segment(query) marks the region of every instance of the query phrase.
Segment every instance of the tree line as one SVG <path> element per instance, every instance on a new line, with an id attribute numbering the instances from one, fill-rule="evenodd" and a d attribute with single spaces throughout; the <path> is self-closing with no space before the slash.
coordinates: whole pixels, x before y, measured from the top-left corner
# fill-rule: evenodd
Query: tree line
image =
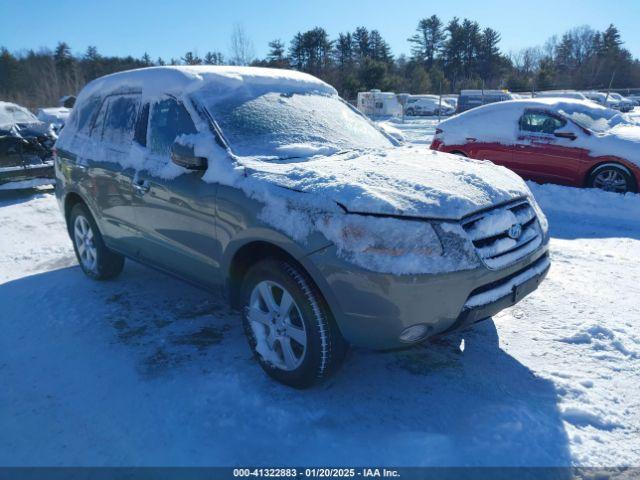
<path id="1" fill-rule="evenodd" d="M 227 56 L 217 50 L 208 51 L 202 56 L 191 50 L 179 58 L 153 60 L 146 52 L 141 58 L 101 55 L 95 46 L 88 47 L 84 53 L 74 55 L 67 43 L 61 42 L 53 49 L 28 50 L 16 53 L 0 46 L 0 99 L 14 101 L 32 108 L 55 105 L 61 96 L 76 93 L 90 80 L 106 74 L 128 69 L 167 64 L 251 65 L 294 69 L 310 73 L 334 85 L 344 98 L 353 99 L 359 91 L 375 88 L 407 93 L 455 93 L 464 88 L 507 88 L 513 92 L 559 88 L 586 89 L 623 88 L 640 86 L 640 62 L 625 48 L 619 31 L 613 24 L 601 32 L 587 26 L 577 27 L 561 35 L 550 38 L 544 45 L 506 53 L 499 48 L 500 33 L 489 27 L 482 27 L 476 21 L 454 17 L 445 23 L 436 14 L 419 20 L 415 30 L 407 39 L 411 47 L 410 55 L 394 55 L 389 45 L 378 30 L 360 27 L 332 38 L 321 26 L 298 33 L 287 43 L 279 39 L 271 40 L 266 58 L 254 58 L 251 40 L 240 26 L 236 26 L 231 37 L 230 50 Z"/>

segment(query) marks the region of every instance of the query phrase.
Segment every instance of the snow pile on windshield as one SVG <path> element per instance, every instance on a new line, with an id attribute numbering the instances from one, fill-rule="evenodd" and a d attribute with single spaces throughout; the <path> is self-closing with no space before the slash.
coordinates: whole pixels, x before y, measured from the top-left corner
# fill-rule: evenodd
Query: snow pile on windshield
<path id="1" fill-rule="evenodd" d="M 292 88 L 273 84 L 265 87 L 257 86 L 244 87 L 222 92 L 217 88 L 204 88 L 192 95 L 215 119 L 232 151 L 237 155 L 282 158 L 305 156 L 309 148 L 314 155 L 318 149 L 336 151 L 363 147 L 374 148 L 383 148 L 391 145 L 390 140 L 377 128 L 335 94 L 308 93 L 306 86 Z"/>

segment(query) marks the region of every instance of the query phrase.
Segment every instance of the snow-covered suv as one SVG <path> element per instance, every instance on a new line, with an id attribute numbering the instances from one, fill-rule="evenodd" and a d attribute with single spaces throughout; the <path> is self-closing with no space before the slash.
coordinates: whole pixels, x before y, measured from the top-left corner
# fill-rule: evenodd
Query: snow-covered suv
<path id="1" fill-rule="evenodd" d="M 348 343 L 375 348 L 389 348 L 416 343 L 430 336 L 477 322 L 518 301 L 537 287 L 549 268 L 547 223 L 525 183 L 509 170 L 491 164 L 398 144 L 337 95 L 332 87 L 309 75 L 293 71 L 235 67 L 161 67 L 124 72 L 97 79 L 85 87 L 56 145 L 56 191 L 81 268 L 94 279 L 114 278 L 121 270 L 126 256 L 213 290 L 223 286 L 233 306 L 240 308 L 250 345 L 265 372 L 286 384 L 303 387 L 325 377 L 340 364 Z"/>

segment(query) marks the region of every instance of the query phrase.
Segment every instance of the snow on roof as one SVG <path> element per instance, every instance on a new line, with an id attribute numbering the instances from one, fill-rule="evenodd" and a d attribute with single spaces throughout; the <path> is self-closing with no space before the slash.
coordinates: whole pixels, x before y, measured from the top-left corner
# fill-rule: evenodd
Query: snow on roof
<path id="1" fill-rule="evenodd" d="M 199 66 L 167 66 L 138 69 L 115 73 L 97 79 L 89 83 L 82 91 L 79 100 L 83 99 L 97 92 L 105 93 L 128 90 L 139 91 L 146 97 L 159 95 L 165 93 L 182 94 L 191 92 L 199 89 L 206 85 L 219 85 L 230 89 L 246 85 L 254 86 L 276 84 L 281 86 L 286 85 L 297 88 L 329 94 L 337 94 L 336 90 L 326 83 L 306 73 L 289 70 L 254 67 L 226 66 Z"/>
<path id="2" fill-rule="evenodd" d="M 577 99 L 562 97 L 537 97 L 510 100 L 483 105 L 464 112 L 441 122 L 440 127 L 450 129 L 454 128 L 458 125 L 463 125 L 468 126 L 468 121 L 477 117 L 483 117 L 482 129 L 488 131 L 495 131 L 502 125 L 508 124 L 511 130 L 514 126 L 513 121 L 520 117 L 525 109 L 532 108 L 547 109 L 558 111 L 564 108 L 576 109 L 576 107 L 582 107 L 591 110 L 608 110 L 607 108 L 588 100 Z M 489 117 L 497 122 L 496 124 L 487 122 Z M 491 129 L 486 127 L 491 124 Z"/>

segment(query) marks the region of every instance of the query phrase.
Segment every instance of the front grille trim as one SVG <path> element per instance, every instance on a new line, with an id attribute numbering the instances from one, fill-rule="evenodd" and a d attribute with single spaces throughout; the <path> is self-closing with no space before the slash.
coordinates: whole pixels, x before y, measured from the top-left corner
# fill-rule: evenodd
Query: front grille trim
<path id="1" fill-rule="evenodd" d="M 542 233 L 535 210 L 527 199 L 520 199 L 472 215 L 462 220 L 461 224 L 473 245 L 478 256 L 486 267 L 492 270 L 502 270 L 516 263 L 537 250 L 543 243 Z M 522 235 L 517 239 L 512 239 L 507 232 L 514 223 L 520 223 L 522 227 Z"/>

